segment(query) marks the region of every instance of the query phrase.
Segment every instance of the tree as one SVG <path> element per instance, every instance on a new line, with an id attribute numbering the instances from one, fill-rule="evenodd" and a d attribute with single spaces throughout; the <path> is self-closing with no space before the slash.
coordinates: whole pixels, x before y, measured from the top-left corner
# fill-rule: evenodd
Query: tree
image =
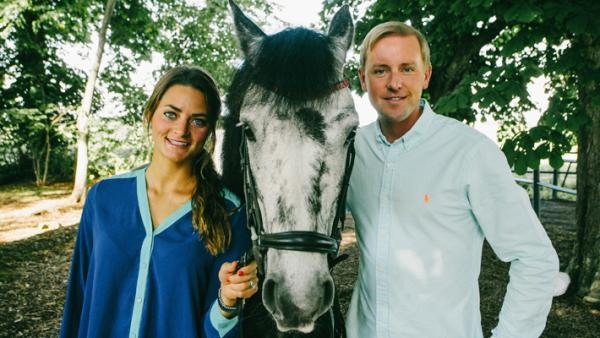
<path id="1" fill-rule="evenodd" d="M 30 162 L 33 158 L 53 160 L 58 154 L 66 157 L 58 164 L 69 163 L 66 159 L 72 155 L 72 151 L 55 152 L 57 146 L 63 147 L 66 142 L 75 142 L 74 119 L 85 120 L 85 114 L 76 114 L 82 105 L 83 81 L 86 77 L 72 65 L 66 65 L 58 50 L 89 45 L 91 33 L 100 31 L 98 25 L 104 6 L 104 0 L 42 0 L 33 4 L 19 0 L 7 0 L 0 5 L 0 40 L 6 48 L 0 49 L 0 111 L 1 130 L 11 137 L 0 137 L 0 155 L 9 166 L 21 165 L 26 154 Z M 144 89 L 152 84 L 136 84 L 132 77 L 141 61 L 147 61 L 156 55 L 164 60 L 163 69 L 184 62 L 202 66 L 214 75 L 221 89 L 225 89 L 236 64 L 237 50 L 230 26 L 227 0 L 196 2 L 185 0 L 129 0 L 116 3 L 106 35 L 105 58 L 111 60 L 100 67 L 95 92 L 110 93 L 110 99 L 119 102 L 117 110 L 109 117 L 132 128 L 138 128 L 141 121 L 141 110 L 147 95 Z M 266 18 L 272 6 L 265 0 L 239 0 L 240 3 Z M 88 116 L 97 118 L 96 113 L 102 110 L 107 98 L 94 94 Z M 89 175 L 83 174 L 78 177 L 77 182 L 84 181 L 83 191 L 77 183 L 73 195 L 84 192 Z M 45 140 L 47 130 L 51 147 L 42 147 L 36 140 Z M 35 95 L 49 99 L 50 105 L 40 105 Z M 27 120 L 35 116 L 36 128 Z M 107 173 L 104 169 L 95 168 L 94 173 Z M 38 165 L 39 172 L 43 174 L 45 165 Z M 101 115 L 100 123 L 105 124 L 106 117 Z M 51 156 L 33 156 L 40 152 Z M 89 142 L 103 142 L 90 137 Z M 31 128 L 31 132 L 23 133 L 24 128 Z M 85 128 L 81 128 L 81 135 L 85 135 Z M 40 137 L 29 137 L 33 132 Z M 94 146 L 95 150 L 107 148 Z M 133 144 L 142 144 L 134 139 Z M 26 150 L 22 155 L 20 149 Z"/>
<path id="2" fill-rule="evenodd" d="M 161 18 L 158 23 L 162 33 L 158 38 L 158 50 L 164 57 L 163 68 L 169 68 L 175 65 L 188 63 L 198 65 L 208 70 L 214 77 L 221 90 L 225 90 L 228 86 L 239 56 L 236 39 L 233 33 L 228 0 L 207 1 L 200 5 L 194 5 L 185 0 L 174 0 L 160 5 L 157 12 L 161 13 Z M 267 0 L 237 0 L 236 3 L 242 7 L 251 9 L 250 12 L 258 18 L 267 18 L 272 12 L 272 5 Z"/>
<path id="3" fill-rule="evenodd" d="M 65 64 L 58 55 L 58 41 L 74 41 L 82 38 L 86 34 L 81 25 L 87 18 L 84 1 L 39 1 L 35 4 L 25 1 L 8 0 L 0 8 L 0 39 L 3 47 L 0 51 L 0 115 L 2 119 L 2 132 L 10 135 L 17 142 L 9 144 L 23 150 L 12 158 L 18 163 L 21 156 L 28 157 L 31 161 L 38 184 L 44 185 L 47 177 L 52 147 L 64 141 L 64 135 L 54 129 L 59 123 L 68 124 L 72 122 L 72 115 L 67 113 L 76 101 L 81 84 L 80 76 Z"/>
<path id="4" fill-rule="evenodd" d="M 125 5 L 116 8 L 116 14 L 111 23 L 110 47 L 118 52 L 113 56 L 113 61 L 102 78 L 107 81 L 109 90 L 119 95 L 128 111 L 121 114 L 124 122 L 134 124 L 139 123 L 141 119 L 140 109 L 145 99 L 140 91 L 133 88 L 129 84 L 135 61 L 148 57 L 152 51 L 162 55 L 165 61 L 162 68 L 168 68 L 174 65 L 185 63 L 200 65 L 214 74 L 218 83 L 225 88 L 233 69 L 233 60 L 237 54 L 234 40 L 226 18 L 229 14 L 225 1 L 209 1 L 199 6 L 184 0 L 167 0 L 163 1 L 145 2 L 130 1 Z M 85 193 L 87 177 L 87 129 L 84 124 L 87 119 L 87 115 L 83 109 L 78 118 L 79 137 L 78 142 L 78 161 L 75 182 L 72 194 L 73 199 L 80 200 Z M 256 5 L 268 12 L 271 8 L 262 0 L 244 0 L 251 5 Z M 106 14 L 100 33 L 106 32 L 107 18 Z M 138 27 L 138 33 L 125 33 L 133 27 Z M 140 56 L 133 58 L 124 57 L 132 53 Z M 86 89 L 86 97 L 93 92 Z M 151 19 L 153 12 L 158 19 Z M 98 70 L 99 62 L 93 69 Z M 101 54 L 97 52 L 97 61 Z"/>
<path id="5" fill-rule="evenodd" d="M 98 42 L 91 67 L 88 76 L 85 91 L 77 117 L 77 158 L 73 190 L 71 194 L 71 199 L 77 202 L 81 201 L 85 196 L 87 176 L 88 160 L 88 116 L 91 110 L 95 84 L 102 59 L 108 26 L 114 8 L 117 0 L 107 0 L 101 27 L 98 34 Z"/>
<path id="6" fill-rule="evenodd" d="M 433 75 L 426 95 L 437 111 L 469 123 L 475 122 L 478 113 L 501 122 L 499 138 L 503 143 L 502 148 L 516 173 L 523 173 L 529 168 L 539 168 L 540 160 L 547 159 L 556 169 L 563 164 L 562 155 L 576 145 L 578 149 L 577 204 L 578 238 L 569 270 L 573 281 L 569 291 L 589 302 L 600 305 L 600 195 L 600 93 L 598 86 L 600 75 L 600 27 L 595 23 L 600 14 L 600 4 L 592 1 L 526 0 L 511 2 L 496 0 L 461 0 L 449 2 L 374 0 L 357 23 L 356 43 L 360 43 L 369 29 L 378 23 L 390 20 L 408 21 L 427 36 L 432 48 Z M 543 75 L 549 79 L 545 88 L 551 95 L 550 104 L 536 127 L 526 130 L 523 120 L 523 113 L 535 107 L 525 86 L 534 78 Z M 322 18 L 327 16 L 343 2 L 357 9 L 362 0 L 334 0 L 325 2 Z M 350 69 L 355 72 L 357 67 L 355 63 Z"/>
<path id="7" fill-rule="evenodd" d="M 573 63 L 573 72 L 577 81 L 578 96 L 581 108 L 585 115 L 584 123 L 580 123 L 578 131 L 577 196 L 577 240 L 574 247 L 574 254 L 569 266 L 573 281 L 571 291 L 597 307 L 600 306 L 600 173 L 600 87 L 598 81 L 600 77 L 600 37 L 596 34 L 586 30 L 578 32 L 573 41 L 573 49 L 578 55 L 577 61 Z"/>

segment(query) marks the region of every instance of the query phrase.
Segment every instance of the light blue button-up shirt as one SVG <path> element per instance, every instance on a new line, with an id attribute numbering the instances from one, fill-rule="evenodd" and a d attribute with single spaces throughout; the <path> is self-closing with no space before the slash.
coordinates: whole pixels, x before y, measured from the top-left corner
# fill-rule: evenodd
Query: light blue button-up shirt
<path id="1" fill-rule="evenodd" d="M 487 240 L 501 261 L 510 262 L 510 279 L 497 326 L 493 331 L 493 338 L 519 338 L 538 337 L 543 330 L 551 304 L 554 283 L 558 270 L 558 257 L 548 237 L 533 210 L 526 192 L 516 184 L 504 155 L 490 139 L 460 122 L 434 113 L 426 102 L 422 100 L 422 114 L 411 130 L 391 144 L 386 141 L 377 121 L 359 130 L 355 139 L 356 158 L 348 192 L 348 206 L 355 220 L 360 255 L 359 272 L 347 317 L 348 338 L 483 338 L 481 326 L 478 279 L 480 271 L 483 240 Z"/>

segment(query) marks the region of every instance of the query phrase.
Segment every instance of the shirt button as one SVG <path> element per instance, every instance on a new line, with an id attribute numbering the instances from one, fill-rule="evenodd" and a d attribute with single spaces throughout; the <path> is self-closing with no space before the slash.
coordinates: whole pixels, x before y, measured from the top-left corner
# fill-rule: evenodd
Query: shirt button
<path id="1" fill-rule="evenodd" d="M 136 301 L 137 303 L 141 303 L 141 298 L 137 298 Z"/>

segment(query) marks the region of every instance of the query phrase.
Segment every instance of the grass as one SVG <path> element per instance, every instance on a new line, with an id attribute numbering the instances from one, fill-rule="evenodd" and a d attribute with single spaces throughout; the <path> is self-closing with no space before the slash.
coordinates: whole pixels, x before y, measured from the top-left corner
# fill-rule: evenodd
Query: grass
<path id="1" fill-rule="evenodd" d="M 0 337 L 57 337 L 64 301 L 66 284 L 72 250 L 77 230 L 76 226 L 62 228 L 16 242 L 0 244 Z M 600 315 L 581 302 L 563 297 L 554 298 L 547 325 L 542 337 L 547 338 L 596 338 L 600 336 Z M 498 260 L 486 243 L 480 279 L 482 324 L 486 337 L 496 324 L 506 286 L 508 265 Z M 574 216 L 574 202 L 553 202 L 543 201 L 541 216 L 543 223 L 559 254 L 562 270 L 569 260 L 573 243 L 575 239 Z M 351 258 L 336 267 L 335 277 L 343 309 L 347 306 L 356 272 L 357 252 L 355 245 L 350 244 L 344 250 Z M 31 192 L 15 187 L 8 188 L 8 194 L 22 194 L 23 199 L 33 194 L 45 195 L 43 191 Z M 6 196 L 7 190 L 3 189 L 0 193 L 0 201 Z"/>

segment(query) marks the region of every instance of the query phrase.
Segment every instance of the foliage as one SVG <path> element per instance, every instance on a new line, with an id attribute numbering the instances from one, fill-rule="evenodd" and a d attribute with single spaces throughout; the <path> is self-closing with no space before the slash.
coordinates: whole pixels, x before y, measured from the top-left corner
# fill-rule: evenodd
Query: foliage
<path id="1" fill-rule="evenodd" d="M 157 12 L 161 14 L 161 19 L 157 22 L 163 34 L 158 37 L 158 51 L 163 53 L 164 59 L 163 69 L 186 63 L 198 65 L 208 70 L 214 77 L 219 87 L 223 91 L 227 88 L 235 66 L 239 62 L 236 38 L 233 34 L 232 24 L 227 0 L 205 1 L 202 6 L 197 6 L 186 0 L 174 0 L 159 4 Z M 267 17 L 272 11 L 271 4 L 264 0 L 236 0 L 237 4 L 256 17 Z"/>
<path id="2" fill-rule="evenodd" d="M 462 0 L 447 2 L 419 0 L 406 1 L 380 0 L 372 2 L 363 16 L 357 20 L 356 41 L 358 46 L 370 28 L 379 23 L 390 20 L 407 21 L 424 33 L 430 43 L 432 54 L 433 75 L 427 94 L 436 111 L 470 123 L 476 120 L 478 113 L 496 119 L 502 127 L 500 137 L 508 160 L 518 173 L 523 173 L 526 167 L 537 168 L 541 159 L 550 159 L 552 166 L 560 166 L 559 154 L 570 150 L 575 142 L 574 132 L 586 120 L 578 100 L 578 68 L 582 67 L 574 40 L 581 34 L 600 35 L 600 26 L 594 23 L 600 15 L 600 4 L 583 0 L 565 2 L 558 0 L 549 1 L 529 0 L 514 2 L 495 0 Z M 548 109 L 543 112 L 539 127 L 526 131 L 522 113 L 536 108 L 527 90 L 527 84 L 542 74 L 547 80 L 546 89 L 552 98 Z M 343 3 L 357 8 L 363 2 L 358 0 L 334 0 L 325 2 L 322 16 L 326 16 Z M 596 100 L 600 102 L 600 94 Z"/>
<path id="3" fill-rule="evenodd" d="M 146 129 L 141 122 L 130 125 L 117 118 L 101 118 L 95 115 L 90 122 L 90 134 L 94 141 L 90 144 L 89 155 L 90 159 L 89 180 L 93 182 L 101 178 L 131 170 L 148 162 L 149 158 L 149 145 L 150 141 Z"/>
<path id="4" fill-rule="evenodd" d="M 49 168 L 54 168 L 49 160 L 60 158 L 57 153 L 51 151 L 69 143 L 67 130 L 74 117 L 74 107 L 77 103 L 83 83 L 80 73 L 68 67 L 58 55 L 58 50 L 62 41 L 76 41 L 86 38 L 85 20 L 89 17 L 87 7 L 92 5 L 93 1 L 71 0 L 46 0 L 33 3 L 28 1 L 9 0 L 0 7 L 0 39 L 5 47 L 0 50 L 0 109 L 3 134 L 10 135 L 8 142 L 2 152 L 7 160 L 5 164 L 8 168 L 19 165 L 25 161 L 31 161 L 38 184 L 45 184 Z"/>
<path id="5" fill-rule="evenodd" d="M 71 168 L 64 168 L 71 162 L 68 150 L 70 135 L 69 124 L 55 128 L 53 123 L 62 117 L 59 113 L 54 112 L 54 120 L 50 120 L 48 113 L 54 107 L 50 107 L 45 113 L 37 109 L 19 108 L 7 109 L 0 112 L 0 117 L 7 123 L 0 126 L 1 138 L 5 147 L 0 152 L 4 159 L 0 164 L 0 168 L 10 171 L 10 168 L 19 167 L 23 170 L 24 160 L 31 163 L 25 172 L 34 172 L 37 184 L 42 185 L 46 184 L 49 169 L 53 172 L 53 176 L 61 178 L 68 177 L 63 175 L 70 175 Z M 0 176 L 0 181 L 12 179 L 20 173 L 15 171 L 14 175 Z"/>
<path id="6" fill-rule="evenodd" d="M 75 139 L 74 124 L 84 88 L 85 78 L 81 65 L 68 64 L 61 58 L 63 49 L 81 49 L 90 44 L 93 34 L 99 30 L 105 0 L 45 0 L 33 2 L 20 0 L 7 0 L 0 4 L 0 42 L 5 48 L 0 49 L 0 116 L 2 137 L 0 136 L 0 167 L 7 180 L 16 176 L 25 176 L 34 170 L 24 171 L 16 168 L 44 168 L 46 156 L 39 156 L 49 154 L 49 175 L 69 179 L 73 170 L 65 167 L 73 164 Z M 92 108 L 92 115 L 107 109 L 104 105 L 115 106 L 115 110 L 102 114 L 119 118 L 103 122 L 96 118 L 95 132 L 102 125 L 110 125 L 117 130 L 128 129 L 131 135 L 142 134 L 143 129 L 133 132 L 132 128 L 138 128 L 149 84 L 139 84 L 132 79 L 140 62 L 156 59 L 163 60 L 162 69 L 181 63 L 199 64 L 213 74 L 222 90 L 226 88 L 236 63 L 237 49 L 230 22 L 227 0 L 209 1 L 165 0 L 129 0 L 117 2 L 110 24 L 105 61 L 102 67 Z M 124 157 L 122 146 L 116 144 L 117 137 L 110 137 L 110 129 L 100 133 L 94 132 L 89 138 L 90 146 L 95 152 L 91 157 L 94 175 L 105 175 L 113 173 L 127 164 L 116 164 L 115 159 Z M 238 0 L 239 5 L 252 9 L 253 14 L 265 18 L 271 13 L 271 4 L 264 0 Z M 140 144 L 146 140 L 138 137 L 132 144 Z M 44 142 L 47 135 L 50 142 Z"/>

